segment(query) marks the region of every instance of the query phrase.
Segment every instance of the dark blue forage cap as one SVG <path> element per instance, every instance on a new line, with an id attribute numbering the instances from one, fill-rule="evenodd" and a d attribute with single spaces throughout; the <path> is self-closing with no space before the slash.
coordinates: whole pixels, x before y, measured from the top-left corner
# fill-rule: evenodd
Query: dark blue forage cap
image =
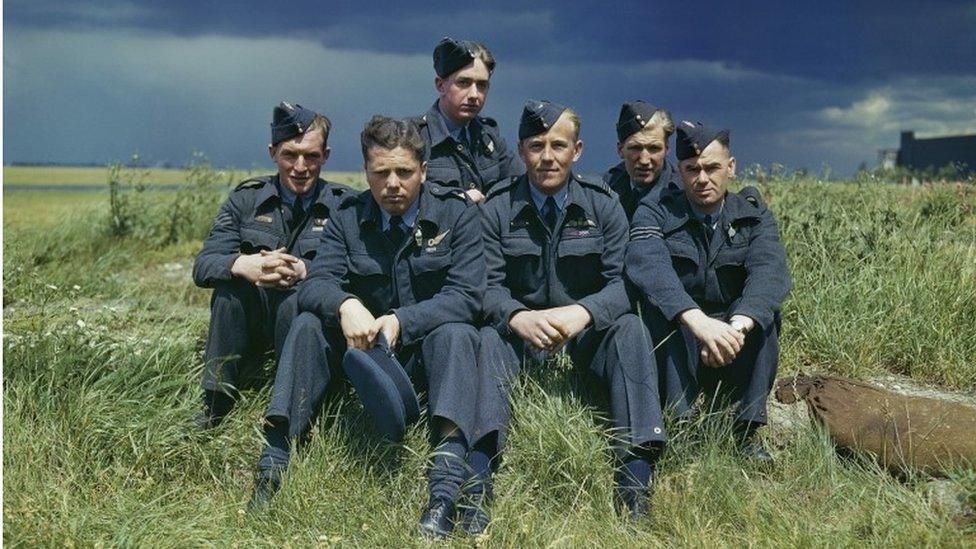
<path id="1" fill-rule="evenodd" d="M 368 350 L 348 349 L 344 357 L 342 367 L 378 431 L 385 437 L 394 442 L 402 441 L 407 425 L 419 419 L 420 411 L 418 399 L 409 376 L 396 358 L 384 337 L 380 334 L 374 347 Z"/>
<path id="2" fill-rule="evenodd" d="M 621 108 L 616 127 L 618 142 L 623 142 L 630 136 L 640 131 L 659 109 L 655 106 L 640 100 L 624 103 Z"/>
<path id="3" fill-rule="evenodd" d="M 292 138 L 305 132 L 318 114 L 297 104 L 292 104 L 283 101 L 273 109 L 273 120 L 271 125 L 272 131 L 272 145 L 276 145 L 281 142 Z"/>
<path id="4" fill-rule="evenodd" d="M 556 122 L 567 107 L 547 100 L 530 100 L 525 103 L 521 117 L 519 126 L 518 135 L 520 141 L 526 138 L 547 132 Z"/>
<path id="5" fill-rule="evenodd" d="M 456 40 L 449 37 L 445 37 L 436 46 L 433 53 L 433 61 L 436 74 L 441 78 L 446 78 L 455 72 L 463 68 L 474 61 L 476 54 L 471 42 L 462 40 Z M 490 72 L 493 67 L 489 67 Z"/>
<path id="6" fill-rule="evenodd" d="M 700 122 L 695 122 L 683 121 L 677 125 L 676 132 L 676 144 L 675 151 L 677 159 L 680 161 L 699 155 L 711 142 L 722 137 L 727 142 L 729 138 L 729 129 L 716 129 L 707 127 Z"/>

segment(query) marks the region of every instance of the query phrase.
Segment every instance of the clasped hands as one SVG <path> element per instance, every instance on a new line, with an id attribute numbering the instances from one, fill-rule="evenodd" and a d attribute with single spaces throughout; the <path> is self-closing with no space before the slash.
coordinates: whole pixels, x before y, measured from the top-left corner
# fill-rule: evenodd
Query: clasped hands
<path id="1" fill-rule="evenodd" d="M 520 338 L 540 351 L 554 352 L 578 334 L 588 325 L 592 322 L 592 317 L 587 309 L 577 304 L 548 309 L 538 310 L 522 310 L 515 313 L 509 318 L 509 326 Z"/>
<path id="2" fill-rule="evenodd" d="M 681 313 L 680 320 L 690 329 L 701 345 L 700 357 L 703 364 L 709 367 L 715 368 L 727 366 L 738 356 L 745 344 L 745 334 L 755 327 L 755 321 L 746 315 L 733 315 L 728 323 L 708 316 L 700 309 L 691 309 Z M 732 325 L 741 326 L 741 330 Z"/>
<path id="3" fill-rule="evenodd" d="M 305 263 L 300 259 L 287 253 L 285 248 L 280 248 L 272 251 L 262 250 L 258 253 L 252 254 L 242 254 L 237 258 L 231 268 L 231 272 L 235 276 L 245 279 L 259 287 L 268 288 L 289 289 L 307 276 Z"/>

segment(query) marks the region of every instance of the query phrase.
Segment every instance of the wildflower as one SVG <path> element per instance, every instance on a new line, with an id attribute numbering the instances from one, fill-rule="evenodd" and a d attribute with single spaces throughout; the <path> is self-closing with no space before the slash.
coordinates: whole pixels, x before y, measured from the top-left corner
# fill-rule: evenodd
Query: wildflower
<path id="1" fill-rule="evenodd" d="M 86 327 L 86 323 L 82 320 L 80 319 L 76 321 L 76 326 L 77 324 L 78 328 L 82 328 L 82 329 Z"/>
<path id="2" fill-rule="evenodd" d="M 46 284 L 45 287 L 52 290 L 58 290 L 58 287 L 54 285 L 50 284 Z"/>

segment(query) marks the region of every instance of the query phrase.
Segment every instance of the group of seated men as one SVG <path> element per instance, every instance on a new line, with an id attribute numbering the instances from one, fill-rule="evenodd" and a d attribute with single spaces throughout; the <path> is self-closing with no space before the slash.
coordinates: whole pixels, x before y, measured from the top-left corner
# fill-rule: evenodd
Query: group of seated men
<path id="1" fill-rule="evenodd" d="M 412 384 L 425 389 L 433 456 L 428 465 L 429 499 L 420 519 L 420 533 L 430 538 L 449 536 L 456 526 L 474 536 L 488 527 L 493 475 L 500 461 L 511 416 L 510 388 L 521 367 L 566 354 L 577 368 L 588 368 L 609 392 L 618 506 L 627 517 L 647 515 L 654 467 L 668 442 L 662 407 L 682 419 L 694 414 L 701 394 L 731 406 L 739 449 L 751 459 L 770 460 L 755 431 L 766 423 L 766 399 L 777 371 L 780 307 L 791 285 L 775 219 L 756 190 L 726 191 L 736 169 L 727 131 L 688 121 L 675 124 L 666 110 L 638 101 L 623 104 L 616 127 L 620 162 L 596 182 L 572 171 L 584 148 L 575 110 L 551 101 L 527 101 L 520 118 L 515 153 L 506 145 L 494 120 L 481 115 L 496 61 L 482 44 L 446 38 L 433 50 L 438 99 L 424 116 L 403 120 L 374 116 L 361 132 L 361 146 L 368 189 L 360 192 L 318 177 L 328 158 L 329 120 L 317 112 L 284 102 L 274 109 L 269 152 L 278 174 L 241 182 L 220 209 L 192 271 L 196 285 L 213 289 L 203 379 L 204 409 L 196 419 L 199 428 L 212 428 L 224 418 L 271 348 L 277 362 L 251 509 L 261 509 L 279 489 L 294 441 L 308 432 L 328 388 L 348 376 L 379 429 L 396 440 L 420 412 Z M 677 166 L 668 160 L 672 133 Z"/>

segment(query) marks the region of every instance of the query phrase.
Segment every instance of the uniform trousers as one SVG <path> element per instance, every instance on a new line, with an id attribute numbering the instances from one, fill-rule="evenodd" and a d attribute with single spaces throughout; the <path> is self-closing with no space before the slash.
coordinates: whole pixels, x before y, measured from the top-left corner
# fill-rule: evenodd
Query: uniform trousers
<path id="1" fill-rule="evenodd" d="M 211 302 L 211 317 L 204 355 L 203 390 L 222 392 L 233 396 L 241 386 L 260 380 L 259 369 L 272 348 L 275 352 L 275 359 L 280 355 L 281 346 L 297 313 L 297 295 L 293 289 L 285 290 L 260 288 L 245 280 L 235 279 L 218 283 L 213 291 Z"/>
<path id="2" fill-rule="evenodd" d="M 779 352 L 778 337 L 781 323 L 779 314 L 775 314 L 774 321 L 765 330 L 757 324 L 746 336 L 744 347 L 730 365 L 717 368 L 705 366 L 700 359 L 701 344 L 684 324 L 668 322 L 658 310 L 645 304 L 644 314 L 653 342 L 665 341 L 657 349 L 657 360 L 662 381 L 662 398 L 668 408 L 673 410 L 677 417 L 689 417 L 700 394 L 704 393 L 708 406 L 712 409 L 722 406 L 733 406 L 736 421 L 767 424 L 766 400 L 777 375 Z M 715 314 L 722 319 L 724 314 Z"/>
<path id="3" fill-rule="evenodd" d="M 303 312 L 294 321 L 283 346 L 270 402 L 266 415 L 268 419 L 282 418 L 289 423 L 289 436 L 296 437 L 305 434 L 331 382 L 343 375 L 341 365 L 346 348 L 345 338 L 338 327 L 324 326 L 319 317 L 309 312 Z M 477 399 L 477 357 L 479 338 L 477 329 L 470 325 L 459 323 L 447 323 L 433 330 L 421 342 L 396 350 L 397 359 L 415 382 L 423 374 L 427 382 L 429 417 L 443 418 L 454 423 L 469 442 L 475 427 Z"/>
<path id="4" fill-rule="evenodd" d="M 654 442 L 663 442 L 666 437 L 659 396 L 657 372 L 648 333 L 638 317 L 633 314 L 624 314 L 605 331 L 598 331 L 591 326 L 585 329 L 565 346 L 575 366 L 586 367 L 605 384 L 609 392 L 610 409 L 615 433 L 614 453 L 623 460 L 632 448 Z M 478 439 L 497 431 L 499 451 L 504 447 L 511 415 L 510 386 L 526 358 L 546 356 L 538 355 L 516 335 L 502 336 L 492 327 L 481 328 L 481 342 L 479 386 L 479 408 Z"/>

